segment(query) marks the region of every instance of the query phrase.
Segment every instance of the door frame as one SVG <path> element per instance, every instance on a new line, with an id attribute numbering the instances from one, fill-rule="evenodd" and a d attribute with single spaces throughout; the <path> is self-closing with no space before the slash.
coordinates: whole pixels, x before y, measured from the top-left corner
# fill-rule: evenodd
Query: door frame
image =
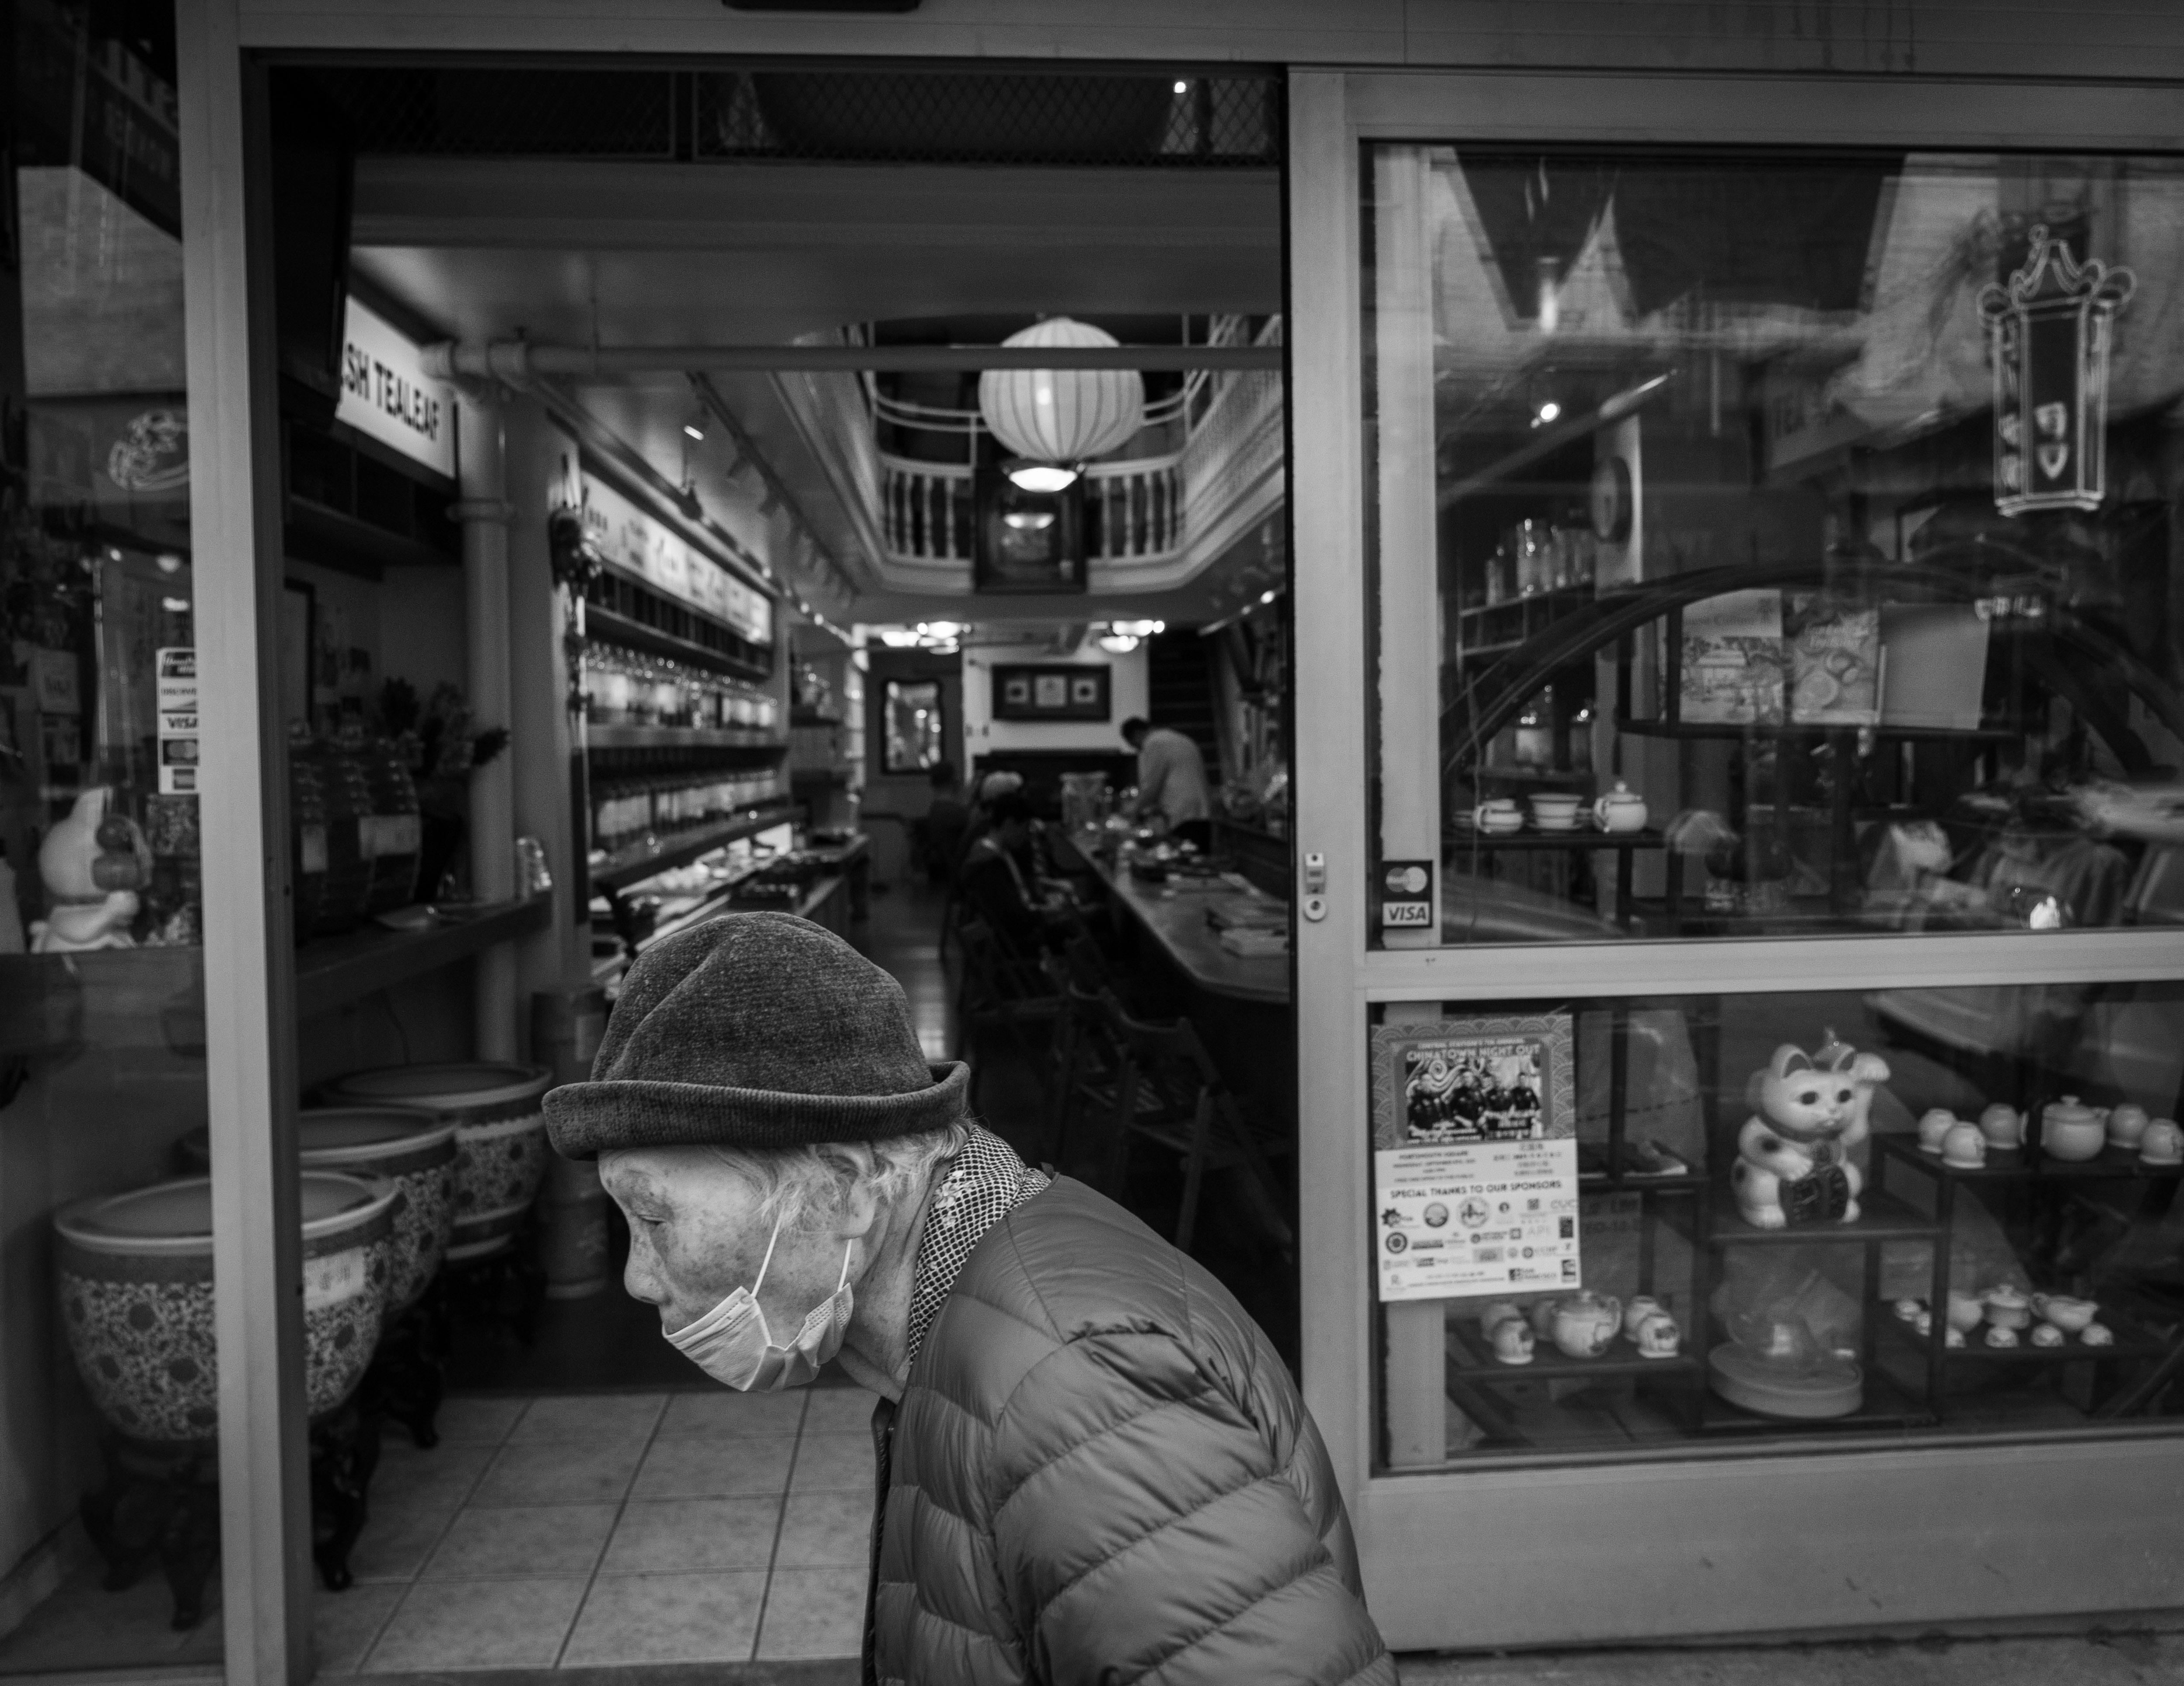
<path id="1" fill-rule="evenodd" d="M 1372 1004 L 1692 991 L 1738 993 L 1996 982 L 2176 978 L 2184 969 L 2176 936 L 2154 931 L 1367 949 L 1365 882 L 1375 855 L 1439 855 L 1438 793 L 1391 792 L 1383 815 L 1370 777 L 1368 697 L 1380 696 L 1388 765 L 1415 764 L 1418 700 L 1437 695 L 1435 653 L 1376 619 L 1364 432 L 1361 150 L 1366 142 L 1825 145 L 2003 152 L 2036 135 L 2044 151 L 2176 151 L 2180 96 L 2174 86 L 1825 75 L 1296 70 L 1289 78 L 1291 504 L 1297 633 L 1296 849 L 1326 861 L 1326 913 L 1297 926 L 1304 1388 L 1351 1504 L 1372 1607 L 1392 1649 L 1497 1648 L 1744 1635 L 1891 1631 L 2174 1605 L 2184 1562 L 2171 1518 L 2184 1492 L 2184 1461 L 2163 1432 L 1785 1450 L 1634 1463 L 1498 1464 L 1391 1475 L 1375 1462 L 1382 1404 L 1371 1266 L 1367 1014 Z M 1430 1341 L 1411 1338 L 1409 1307 L 1389 1307 L 1387 1389 L 1438 1397 L 1440 1305 L 1425 1302 Z"/>

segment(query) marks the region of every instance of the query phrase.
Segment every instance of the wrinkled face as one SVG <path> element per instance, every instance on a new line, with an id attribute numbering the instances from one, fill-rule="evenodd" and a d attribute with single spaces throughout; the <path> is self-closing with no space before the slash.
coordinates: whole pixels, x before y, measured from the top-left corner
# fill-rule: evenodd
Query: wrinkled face
<path id="1" fill-rule="evenodd" d="M 664 1331 L 676 1332 L 708 1312 L 737 1288 L 756 1288 L 770 1333 L 777 1343 L 790 1340 L 812 1308 L 833 1291 L 840 1277 L 845 1241 L 829 1229 L 783 1228 L 761 1285 L 758 1281 L 772 1225 L 760 1215 L 760 1193 L 736 1172 L 699 1149 L 624 1149 L 599 1155 L 601 1183 L 628 1217 L 632 1242 L 623 1280 L 631 1297 L 658 1307 Z"/>

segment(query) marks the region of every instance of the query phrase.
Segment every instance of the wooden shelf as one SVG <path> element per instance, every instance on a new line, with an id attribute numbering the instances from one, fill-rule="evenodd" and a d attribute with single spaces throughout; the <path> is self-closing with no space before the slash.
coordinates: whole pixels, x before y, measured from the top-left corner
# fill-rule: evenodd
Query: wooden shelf
<path id="1" fill-rule="evenodd" d="M 1856 1221 L 1813 1223 L 1764 1230 L 1747 1224 L 1738 1212 L 1733 1197 L 1722 1191 L 1713 1191 L 1704 1209 L 1707 1242 L 1714 1247 L 1859 1244 L 1899 1239 L 1931 1239 L 1943 1233 L 1941 1226 L 1902 1200 L 1869 1188 L 1860 1194 L 1861 1216 Z"/>
<path id="2" fill-rule="evenodd" d="M 779 750 L 787 748 L 788 738 L 778 732 L 760 727 L 700 727 L 614 723 L 588 724 L 585 729 L 586 748 L 594 749 L 705 748 L 744 748 Z"/>
<path id="3" fill-rule="evenodd" d="M 418 932 L 395 932 L 369 924 L 354 932 L 315 940 L 298 948 L 295 959 L 295 999 L 298 1018 L 309 1017 L 546 928 L 550 917 L 551 897 L 542 895 L 443 917 Z"/>
<path id="4" fill-rule="evenodd" d="M 2103 1182 L 2184 1178 L 2184 1164 L 2154 1164 L 2142 1160 L 2133 1149 L 2109 1146 L 2091 1160 L 2067 1161 L 2034 1150 L 1990 1149 L 1985 1163 L 1977 1168 L 1947 1166 L 1939 1155 L 1923 1152 L 1912 1137 L 1897 1132 L 1874 1136 L 1875 1147 L 1921 1172 L 1954 1182 L 2014 1182 L 2070 1179 Z"/>
<path id="5" fill-rule="evenodd" d="M 687 864 L 730 843 L 792 821 L 796 811 L 794 804 L 783 804 L 751 811 L 694 831 L 673 834 L 655 844 L 638 844 L 617 852 L 606 861 L 593 867 L 588 877 L 593 888 L 623 889 L 658 874 Z"/>
<path id="6" fill-rule="evenodd" d="M 1953 729 L 1881 725 L 1865 726 L 1853 725 L 1787 722 L 1773 724 L 1695 722 L 1618 716 L 1613 722 L 1614 729 L 1624 735 L 1678 740 L 1743 740 L 1808 742 L 1870 732 L 1892 740 L 2014 743 L 2023 734 L 2009 728 Z"/>
<path id="7" fill-rule="evenodd" d="M 651 627 L 604 605 L 588 602 L 585 605 L 586 636 L 592 640 L 646 650 L 732 676 L 763 682 L 771 675 L 769 665 L 740 659 L 688 639 Z"/>
<path id="8" fill-rule="evenodd" d="M 2018 1346 L 1997 1349 L 1986 1344 L 1981 1330 L 1972 1331 L 1963 1347 L 1942 1346 L 1940 1355 L 1943 1364 L 1982 1364 L 2048 1365 L 2075 1362 L 2142 1361 L 2168 1357 L 2176 1344 L 2128 1320 L 2117 1319 L 2104 1314 L 2100 1320 L 2117 1338 L 2110 1346 L 2092 1346 L 2070 1335 L 2060 1347 L 2041 1347 L 2031 1344 L 2031 1327 L 2020 1331 Z M 1930 1356 L 1930 1339 L 1896 1318 L 1886 1306 L 1869 1307 L 1866 1316 L 1880 1317 L 1921 1360 Z"/>
<path id="9" fill-rule="evenodd" d="M 1446 840 L 1453 848 L 1463 850 L 1476 849 L 1487 852 L 1556 849 L 1602 850 L 1664 848 L 1668 843 L 1663 832 L 1649 828 L 1635 832 L 1607 832 L 1588 825 L 1559 833 L 1526 831 L 1495 834 L 1460 825 L 1449 830 Z"/>
<path id="10" fill-rule="evenodd" d="M 1479 1382 L 1628 1377 L 1674 1377 L 1689 1380 L 1703 1368 L 1701 1360 L 1686 1353 L 1656 1360 L 1642 1357 L 1626 1337 L 1618 1333 L 1607 1352 L 1598 1358 L 1572 1358 L 1563 1353 L 1549 1338 L 1537 1339 L 1532 1361 L 1513 1365 L 1494 1359 L 1474 1327 L 1449 1326 L 1446 1372 L 1449 1378 Z"/>

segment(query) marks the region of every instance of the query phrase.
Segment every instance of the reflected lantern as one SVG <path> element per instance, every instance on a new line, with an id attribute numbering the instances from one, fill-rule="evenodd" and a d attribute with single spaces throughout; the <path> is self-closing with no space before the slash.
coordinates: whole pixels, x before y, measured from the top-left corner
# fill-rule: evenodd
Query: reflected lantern
<path id="1" fill-rule="evenodd" d="M 2005 516 L 2042 509 L 2098 508 L 2103 497 L 2108 374 L 2115 314 L 2131 297 L 2137 283 L 2130 270 L 2090 259 L 2081 265 L 2042 224 L 2030 228 L 2026 260 L 2003 284 L 1991 284 L 1980 293 L 1979 306 L 1988 326 L 1994 375 L 1994 487 L 1997 506 Z"/>
<path id="2" fill-rule="evenodd" d="M 1131 438 L 1142 425 L 1145 403 L 1144 377 L 1133 370 L 1011 370 L 985 371 L 979 381 L 979 406 L 986 425 L 1009 453 L 1030 463 L 1072 467 L 1114 449 Z M 1009 347 L 1115 347 L 1118 342 L 1101 329 L 1065 317 L 1053 317 L 1011 336 L 1003 343 Z"/>

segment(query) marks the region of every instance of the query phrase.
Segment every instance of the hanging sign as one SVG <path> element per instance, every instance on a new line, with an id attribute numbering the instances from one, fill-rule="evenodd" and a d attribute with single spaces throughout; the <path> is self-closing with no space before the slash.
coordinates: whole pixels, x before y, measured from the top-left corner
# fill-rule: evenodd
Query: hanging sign
<path id="1" fill-rule="evenodd" d="M 451 480 L 457 473 L 453 388 L 424 374 L 420 348 L 353 296 L 347 300 L 341 389 L 335 419 Z"/>
<path id="2" fill-rule="evenodd" d="M 1566 1014 L 1516 1018 L 1449 1019 L 1381 1026 L 1373 1032 L 1373 1235 L 1379 1297 L 1384 1302 L 1579 1288 L 1581 1281 L 1571 1021 Z"/>
<path id="3" fill-rule="evenodd" d="M 585 470 L 578 475 L 579 515 L 586 543 L 602 560 L 640 579 L 656 590 L 716 620 L 752 644 L 765 645 L 772 642 L 772 599 L 733 575 L 599 476 Z"/>
<path id="4" fill-rule="evenodd" d="M 2005 285 L 1989 284 L 1979 295 L 1980 309 L 1988 326 L 1994 384 L 1994 492 L 1997 506 L 2005 516 L 2052 509 L 2094 509 L 2103 499 L 2108 373 L 2114 318 L 2136 288 L 2131 271 L 2090 259 L 2081 264 L 2040 224 L 2030 229 L 2027 259 Z"/>

